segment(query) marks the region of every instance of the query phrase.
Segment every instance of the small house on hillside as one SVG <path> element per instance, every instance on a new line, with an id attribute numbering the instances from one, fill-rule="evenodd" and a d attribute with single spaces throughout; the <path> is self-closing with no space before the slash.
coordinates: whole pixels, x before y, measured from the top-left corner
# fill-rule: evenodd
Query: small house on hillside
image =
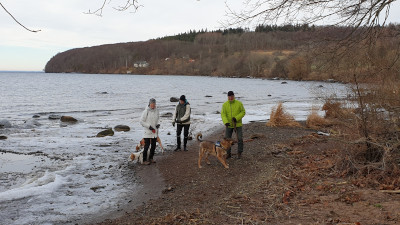
<path id="1" fill-rule="evenodd" d="M 134 63 L 134 67 L 137 68 L 144 68 L 149 66 L 149 63 L 146 61 L 138 61 Z"/>

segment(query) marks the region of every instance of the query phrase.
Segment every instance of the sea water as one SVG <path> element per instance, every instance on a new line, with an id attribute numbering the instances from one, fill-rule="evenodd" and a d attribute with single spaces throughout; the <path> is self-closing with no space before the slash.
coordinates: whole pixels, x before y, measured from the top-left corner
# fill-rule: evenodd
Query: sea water
<path id="1" fill-rule="evenodd" d="M 11 123 L 11 128 L 0 128 L 0 135 L 6 136 L 7 140 L 0 140 L 0 224 L 67 224 L 85 218 L 93 218 L 105 212 L 111 212 L 127 204 L 127 196 L 132 199 L 132 193 L 141 186 L 135 180 L 126 177 L 129 162 L 128 157 L 142 137 L 143 129 L 139 122 L 142 111 L 147 107 L 150 98 L 155 98 L 160 112 L 160 137 L 167 151 L 173 150 L 176 139 L 175 129 L 172 125 L 172 119 L 168 114 L 172 113 L 177 103 L 169 101 L 171 97 L 179 97 L 184 94 L 191 105 L 192 110 L 190 131 L 193 136 L 199 132 L 206 135 L 223 126 L 220 116 L 221 105 L 227 100 L 227 92 L 233 90 L 237 99 L 243 102 L 246 112 L 243 122 L 248 123 L 252 121 L 267 121 L 272 108 L 282 101 L 287 112 L 291 114 L 298 120 L 305 120 L 313 107 L 320 108 L 326 96 L 345 97 L 346 85 L 336 83 L 308 82 L 238 78 L 225 78 L 198 76 L 168 76 L 81 74 L 57 74 L 10 72 L 1 72 L 0 77 L 0 120 L 6 120 Z M 117 125 L 127 125 L 132 129 L 128 132 L 115 132 L 114 136 L 95 138 L 97 133 L 107 128 L 112 128 Z M 79 121 L 73 124 L 63 123 L 58 119 L 52 121 L 48 116 L 64 116 L 75 117 Z"/>

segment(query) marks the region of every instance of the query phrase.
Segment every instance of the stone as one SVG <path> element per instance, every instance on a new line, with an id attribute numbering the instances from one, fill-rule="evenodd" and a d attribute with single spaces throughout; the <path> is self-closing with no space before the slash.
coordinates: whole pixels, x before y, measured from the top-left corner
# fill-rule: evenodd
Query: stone
<path id="1" fill-rule="evenodd" d="M 170 100 L 170 102 L 178 102 L 179 100 L 179 98 L 175 97 L 171 97 Z"/>
<path id="2" fill-rule="evenodd" d="M 11 128 L 12 127 L 11 123 L 7 120 L 0 120 L 0 128 Z"/>
<path id="3" fill-rule="evenodd" d="M 42 124 L 38 121 L 34 119 L 29 119 L 25 121 L 24 124 L 24 128 L 26 129 L 30 129 L 41 126 Z"/>
<path id="4" fill-rule="evenodd" d="M 8 138 L 5 136 L 0 136 L 0 140 L 6 140 Z"/>
<path id="5" fill-rule="evenodd" d="M 78 120 L 73 117 L 69 116 L 63 116 L 60 118 L 61 122 L 76 123 Z"/>
<path id="6" fill-rule="evenodd" d="M 280 83 L 282 84 L 287 84 L 287 82 L 285 81 L 283 82 Z"/>
<path id="7" fill-rule="evenodd" d="M 49 115 L 48 119 L 53 120 L 57 120 L 61 119 L 61 116 L 60 115 L 52 114 L 50 115 Z"/>
<path id="8" fill-rule="evenodd" d="M 114 130 L 118 132 L 126 132 L 130 131 L 130 127 L 126 125 L 118 125 L 114 127 Z"/>
<path id="9" fill-rule="evenodd" d="M 97 137 L 113 136 L 114 134 L 114 132 L 111 128 L 100 132 L 95 136 Z"/>
<path id="10" fill-rule="evenodd" d="M 168 113 L 164 113 L 164 114 L 160 116 L 162 117 L 172 117 L 173 115 L 174 114 L 169 112 Z"/>
<path id="11" fill-rule="evenodd" d="M 40 115 L 36 114 L 31 117 L 33 118 L 40 118 Z"/>

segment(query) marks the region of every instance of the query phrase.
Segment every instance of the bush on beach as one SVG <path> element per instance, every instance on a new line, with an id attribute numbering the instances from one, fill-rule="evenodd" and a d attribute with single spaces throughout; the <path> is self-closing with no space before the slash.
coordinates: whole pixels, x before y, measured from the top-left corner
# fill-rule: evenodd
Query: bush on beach
<path id="1" fill-rule="evenodd" d="M 286 112 L 281 102 L 275 107 L 273 107 L 271 112 L 270 119 L 266 124 L 266 126 L 275 127 L 281 127 L 285 126 L 294 127 L 300 127 L 300 125 L 299 123 L 295 121 L 293 116 Z"/>

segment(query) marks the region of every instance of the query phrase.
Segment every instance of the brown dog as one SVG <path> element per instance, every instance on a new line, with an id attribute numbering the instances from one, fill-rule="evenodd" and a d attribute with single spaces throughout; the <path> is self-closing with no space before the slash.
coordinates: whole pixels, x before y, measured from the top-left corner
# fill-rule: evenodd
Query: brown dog
<path id="1" fill-rule="evenodd" d="M 201 162 L 204 156 L 207 163 L 208 164 L 210 164 L 210 161 L 209 161 L 207 156 L 212 155 L 216 156 L 221 163 L 222 163 L 225 168 L 229 168 L 229 166 L 226 162 L 226 157 L 227 151 L 235 142 L 231 139 L 225 139 L 225 138 L 219 142 L 219 145 L 216 145 L 216 143 L 209 141 L 203 141 L 201 140 L 202 135 L 201 133 L 197 134 L 196 139 L 201 142 L 199 152 L 198 167 L 202 169 Z"/>

